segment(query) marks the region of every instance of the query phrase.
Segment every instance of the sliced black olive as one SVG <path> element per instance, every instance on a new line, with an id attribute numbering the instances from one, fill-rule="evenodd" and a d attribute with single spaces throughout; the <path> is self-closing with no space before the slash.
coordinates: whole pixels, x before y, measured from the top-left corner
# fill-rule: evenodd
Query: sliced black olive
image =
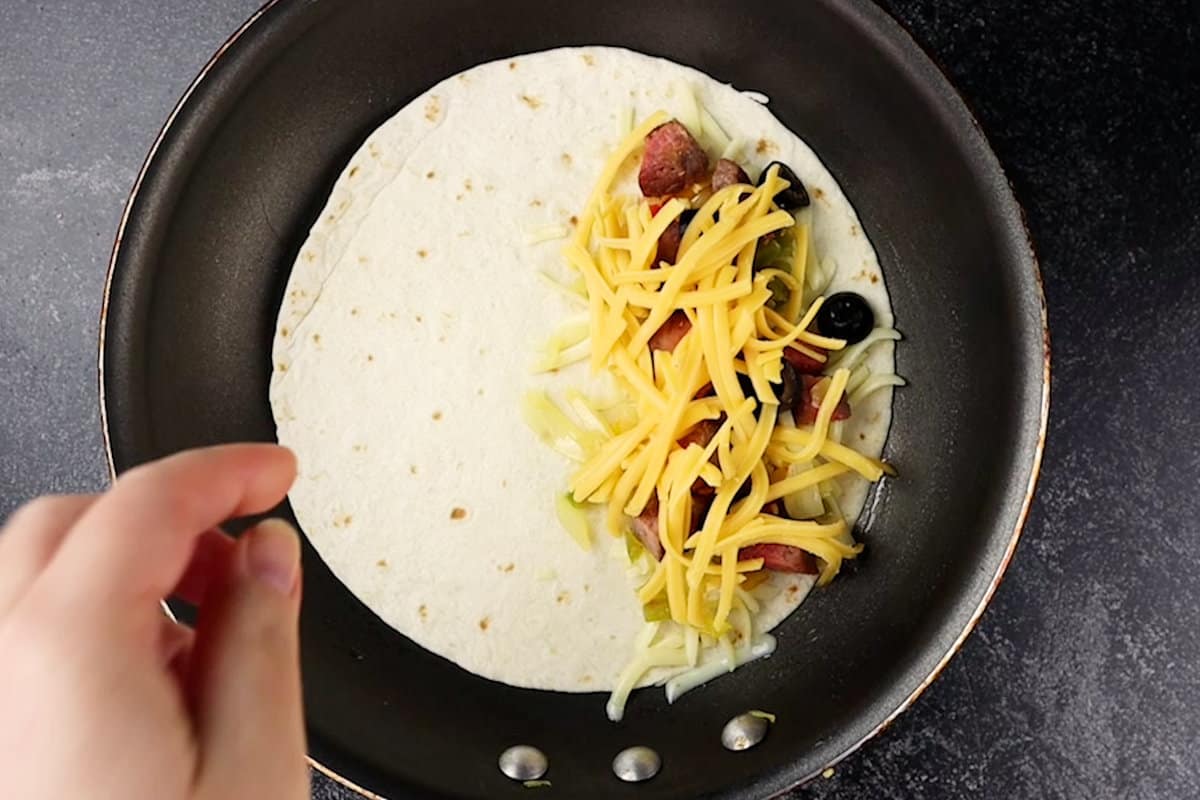
<path id="1" fill-rule="evenodd" d="M 771 166 L 778 166 L 778 176 L 789 183 L 789 187 L 777 193 L 774 199 L 779 208 L 785 211 L 795 210 L 809 206 L 811 201 L 807 192 L 802 182 L 788 166 L 782 162 L 774 161 L 765 168 L 760 175 L 756 186 L 762 186 Z"/>
<path id="2" fill-rule="evenodd" d="M 781 377 L 781 384 L 772 384 L 779 387 L 775 391 L 782 408 L 789 408 L 793 405 L 799 394 L 800 382 L 795 368 L 787 360 L 782 361 Z"/>
<path id="3" fill-rule="evenodd" d="M 870 306 L 862 296 L 852 292 L 841 292 L 827 298 L 817 314 L 816 321 L 817 330 L 823 336 L 845 340 L 849 345 L 862 341 L 874 328 L 874 315 Z"/>
<path id="4" fill-rule="evenodd" d="M 757 395 L 750 377 L 746 374 L 740 372 L 736 375 L 744 396 L 755 399 L 756 403 L 754 410 L 754 416 L 757 420 L 760 414 L 762 406 L 762 401 Z"/>
<path id="5" fill-rule="evenodd" d="M 677 219 L 680 221 L 681 227 L 680 231 L 681 235 L 685 232 L 690 223 L 697 214 L 697 210 L 689 208 L 681 212 Z"/>

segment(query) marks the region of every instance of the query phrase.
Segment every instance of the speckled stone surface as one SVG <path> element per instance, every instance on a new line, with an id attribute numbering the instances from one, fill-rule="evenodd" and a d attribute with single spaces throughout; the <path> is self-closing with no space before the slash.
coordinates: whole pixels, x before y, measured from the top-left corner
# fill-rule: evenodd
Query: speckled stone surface
<path id="1" fill-rule="evenodd" d="M 1195 496 L 1200 463 L 1200 212 L 1200 3 L 1090 0 L 1044 2 L 889 0 L 886 5 L 942 65 L 976 111 L 1026 208 L 1044 270 L 1054 346 L 1053 418 L 1039 495 L 1012 568 L 976 633 L 924 697 L 883 735 L 792 798 L 1200 798 L 1200 503 Z M 202 63 L 257 4 L 257 0 L 78 0 L 63 4 L 0 1 L 0 455 L 0 517 L 37 492 L 100 488 L 106 479 L 96 399 L 96 332 L 106 262 L 125 196 L 159 125 Z M 314 798 L 340 800 L 353 795 L 316 775 Z"/>

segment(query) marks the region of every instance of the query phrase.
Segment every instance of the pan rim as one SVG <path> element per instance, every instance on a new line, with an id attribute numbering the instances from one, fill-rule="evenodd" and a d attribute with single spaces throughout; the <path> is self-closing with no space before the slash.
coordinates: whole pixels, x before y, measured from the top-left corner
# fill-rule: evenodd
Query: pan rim
<path id="1" fill-rule="evenodd" d="M 1006 574 L 1026 524 L 1038 482 L 1045 449 L 1049 418 L 1051 373 L 1051 348 L 1047 308 L 1042 274 L 1024 210 L 1016 196 L 1016 192 L 972 108 L 938 62 L 896 18 L 870 0 L 826 0 L 844 8 L 864 27 L 874 28 L 911 49 L 916 55 L 916 67 L 932 78 L 933 90 L 957 103 L 978 137 L 989 168 L 1005 182 L 1032 270 L 1033 287 L 1038 309 L 1042 347 L 1041 391 L 1037 410 L 1036 441 L 1028 464 L 1029 475 L 1015 522 L 995 571 L 984 592 L 962 628 L 947 649 L 920 682 L 882 721 L 823 765 L 768 796 L 775 799 L 804 784 L 851 756 L 908 710 L 949 664 L 979 623 Z M 230 50 L 282 1 L 268 0 L 232 33 L 200 69 L 168 114 L 140 167 L 122 211 L 106 271 L 99 317 L 97 375 L 100 422 L 109 481 L 115 481 L 117 476 L 105 382 L 107 330 L 112 288 L 126 231 L 145 182 L 169 133 L 193 97 Z M 386 800 L 382 796 L 354 782 L 306 753 L 308 765 L 335 782 L 369 800 Z M 165 601 L 161 602 L 165 614 L 174 618 Z"/>

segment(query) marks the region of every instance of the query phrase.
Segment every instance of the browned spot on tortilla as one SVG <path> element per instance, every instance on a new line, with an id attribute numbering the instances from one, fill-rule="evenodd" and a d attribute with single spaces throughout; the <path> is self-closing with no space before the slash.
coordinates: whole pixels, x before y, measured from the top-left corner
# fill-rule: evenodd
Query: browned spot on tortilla
<path id="1" fill-rule="evenodd" d="M 580 684 L 590 684 L 593 680 L 590 675 L 583 675 L 580 679 Z"/>
<path id="2" fill-rule="evenodd" d="M 572 215 L 569 219 L 570 225 L 574 227 L 578 224 L 578 216 Z"/>
<path id="3" fill-rule="evenodd" d="M 535 198 L 530 202 L 530 206 L 535 207 L 540 207 L 543 205 L 541 200 Z"/>
<path id="4" fill-rule="evenodd" d="M 590 592 L 590 584 L 585 583 L 583 588 L 585 592 Z"/>
<path id="5" fill-rule="evenodd" d="M 410 465 L 410 474 L 414 475 L 418 474 L 419 470 L 417 466 L 418 465 Z"/>
<path id="6" fill-rule="evenodd" d="M 490 617 L 485 617 L 479 621 L 479 627 L 481 631 L 487 631 L 490 625 Z"/>
<path id="7" fill-rule="evenodd" d="M 315 254 L 310 251 L 306 251 L 304 254 L 304 260 L 311 263 L 311 262 L 315 261 Z"/>
<path id="8" fill-rule="evenodd" d="M 352 450 L 355 452 L 362 452 L 366 450 L 367 446 L 361 443 L 357 443 L 352 446 Z"/>
<path id="9" fill-rule="evenodd" d="M 873 284 L 877 284 L 880 280 L 878 275 L 874 274 L 871 274 L 870 279 L 871 283 Z"/>
<path id="10" fill-rule="evenodd" d="M 481 386 L 481 388 L 478 388 L 476 392 L 478 396 L 483 396 L 484 394 L 484 390 Z"/>
<path id="11" fill-rule="evenodd" d="M 441 105 L 440 98 L 435 95 L 428 100 L 425 109 L 425 118 L 431 122 L 436 122 L 441 114 Z"/>
<path id="12" fill-rule="evenodd" d="M 368 258 L 365 256 L 359 256 L 357 260 L 360 265 L 364 265 L 368 263 Z"/>
<path id="13" fill-rule="evenodd" d="M 516 70 L 518 66 L 518 62 L 515 60 L 508 62 L 508 69 L 511 71 Z"/>
<path id="14" fill-rule="evenodd" d="M 508 484 L 507 480 L 502 478 L 501 483 L 501 487 L 503 488 L 507 488 Z"/>
<path id="15" fill-rule="evenodd" d="M 756 153 L 763 154 L 776 150 L 776 145 L 771 141 L 761 137 L 756 144 Z"/>
<path id="16" fill-rule="evenodd" d="M 289 329 L 285 326 L 280 329 L 280 335 L 285 338 L 289 336 Z"/>
<path id="17" fill-rule="evenodd" d="M 426 173 L 425 177 L 428 179 L 432 179 L 436 176 L 436 172 L 433 170 L 431 170 Z"/>
<path id="18" fill-rule="evenodd" d="M 353 516 L 349 514 L 334 517 L 333 524 L 334 528 L 340 528 L 347 527 L 353 523 Z"/>
<path id="19" fill-rule="evenodd" d="M 418 324 L 423 322 L 423 316 L 419 314 L 415 315 L 415 320 Z"/>
<path id="20" fill-rule="evenodd" d="M 447 339 L 445 335 L 442 335 L 438 337 L 438 342 L 441 343 L 445 343 Z"/>
<path id="21" fill-rule="evenodd" d="M 793 599 L 799 591 L 799 587 L 795 584 L 793 584 L 788 587 L 787 592 L 789 596 L 789 600 Z"/>
<path id="22" fill-rule="evenodd" d="M 389 565 L 386 559 L 379 559 L 376 563 L 377 567 L 385 568 Z"/>
<path id="23" fill-rule="evenodd" d="M 428 257 L 429 254 L 427 250 L 423 249 L 419 249 L 417 252 L 418 256 L 423 259 Z"/>
<path id="24" fill-rule="evenodd" d="M 822 189 L 818 187 L 813 187 L 813 194 L 816 198 L 820 199 L 824 198 L 824 193 Z"/>
<path id="25" fill-rule="evenodd" d="M 287 372 L 289 366 L 285 363 L 279 363 L 276 368 L 281 373 Z"/>
<path id="26" fill-rule="evenodd" d="M 504 565 L 500 568 L 503 573 L 509 573 L 513 572 L 515 568 L 515 564 L 510 562 Z"/>
<path id="27" fill-rule="evenodd" d="M 357 316 L 360 312 L 358 307 L 352 307 L 349 313 L 350 313 L 351 316 Z"/>
<path id="28" fill-rule="evenodd" d="M 373 354 L 368 353 L 365 359 L 369 362 L 373 362 L 374 358 Z"/>
<path id="29" fill-rule="evenodd" d="M 418 613 L 421 619 L 426 619 L 428 614 L 428 610 L 426 605 L 421 604 L 418 609 Z"/>
<path id="30" fill-rule="evenodd" d="M 487 192 L 491 192 L 495 191 L 495 186 L 491 184 L 485 184 L 484 189 Z"/>
<path id="31" fill-rule="evenodd" d="M 456 201 L 462 202 L 463 198 L 464 198 L 464 194 L 460 193 L 456 195 Z"/>
<path id="32" fill-rule="evenodd" d="M 466 518 L 467 514 L 466 509 L 459 507 L 454 507 L 450 513 L 450 518 L 453 520 L 461 520 Z"/>
<path id="33" fill-rule="evenodd" d="M 351 178 L 355 177 L 359 171 L 359 166 L 353 166 L 350 170 L 347 177 Z"/>
<path id="34" fill-rule="evenodd" d="M 570 602 L 570 597 L 569 592 L 565 591 L 561 591 L 557 596 L 555 601 L 559 604 L 564 604 Z"/>
<path id="35" fill-rule="evenodd" d="M 519 97 L 522 102 L 532 109 L 536 110 L 541 107 L 542 101 L 537 97 L 522 93 Z"/>
<path id="36" fill-rule="evenodd" d="M 320 334 L 315 332 L 312 336 L 312 341 L 317 344 L 319 344 L 321 340 Z"/>
<path id="37" fill-rule="evenodd" d="M 594 66 L 595 62 L 594 57 L 590 54 L 585 53 L 581 55 L 582 59 L 587 66 Z"/>
<path id="38" fill-rule="evenodd" d="M 572 156 L 568 153 L 565 152 L 561 154 L 560 158 L 563 164 L 568 167 L 572 165 L 573 161 Z"/>
<path id="39" fill-rule="evenodd" d="M 859 435 L 860 440 L 866 441 L 865 440 L 866 438 L 865 433 L 860 432 Z"/>
<path id="40" fill-rule="evenodd" d="M 469 192 L 473 190 L 473 184 L 470 178 L 464 181 L 464 188 Z"/>
<path id="41" fill-rule="evenodd" d="M 432 419 L 436 421 L 442 419 L 443 414 L 440 410 L 438 411 L 434 411 L 432 415 Z"/>
<path id="42" fill-rule="evenodd" d="M 860 231 L 857 224 L 852 224 L 850 231 L 851 236 L 858 236 Z"/>

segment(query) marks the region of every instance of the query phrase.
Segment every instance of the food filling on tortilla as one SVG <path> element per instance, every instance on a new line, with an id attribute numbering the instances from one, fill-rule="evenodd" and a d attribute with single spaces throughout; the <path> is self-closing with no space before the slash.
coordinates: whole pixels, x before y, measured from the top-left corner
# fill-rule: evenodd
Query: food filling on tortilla
<path id="1" fill-rule="evenodd" d="M 763 96 L 738 90 L 688 67 L 625 50 L 588 46 L 524 55 L 475 67 L 436 84 L 371 133 L 347 164 L 294 263 L 276 325 L 270 397 L 280 442 L 297 452 L 300 472 L 289 499 L 303 532 L 338 579 L 380 618 L 414 642 L 477 675 L 520 687 L 609 694 L 609 716 L 620 719 L 632 688 L 665 683 L 669 699 L 775 649 L 773 629 L 860 549 L 850 533 L 886 466 L 880 459 L 891 418 L 896 333 L 882 270 L 851 204 L 812 150 L 772 115 Z"/>
<path id="2" fill-rule="evenodd" d="M 851 473 L 873 483 L 890 471 L 888 465 L 841 443 L 839 423 L 850 418 L 855 400 L 900 382 L 893 374 L 871 377 L 856 361 L 876 328 L 868 300 L 850 291 L 827 297 L 809 233 L 811 198 L 790 166 L 775 160 L 755 180 L 731 157 L 712 161 L 693 131 L 661 110 L 636 126 L 609 157 L 563 252 L 587 309 L 585 326 L 576 320 L 548 344 L 539 368 L 550 372 L 586 360 L 592 374 L 611 378 L 612 389 L 595 398 L 570 390 L 559 405 L 542 390 L 526 398 L 526 421 L 546 442 L 577 464 L 557 507 L 563 527 L 583 548 L 591 547 L 590 507 L 604 512 L 597 526 L 627 541 L 627 557 L 643 579 L 636 591 L 647 625 L 607 704 L 609 718 L 620 720 L 629 693 L 651 670 L 684 670 L 665 680 L 668 701 L 725 671 L 772 652 L 775 640 L 755 628 L 759 604 L 751 592 L 773 573 L 812 575 L 827 584 L 860 549 L 838 504 L 834 480 Z M 636 193 L 614 192 L 614 183 L 626 161 L 640 154 Z"/>

